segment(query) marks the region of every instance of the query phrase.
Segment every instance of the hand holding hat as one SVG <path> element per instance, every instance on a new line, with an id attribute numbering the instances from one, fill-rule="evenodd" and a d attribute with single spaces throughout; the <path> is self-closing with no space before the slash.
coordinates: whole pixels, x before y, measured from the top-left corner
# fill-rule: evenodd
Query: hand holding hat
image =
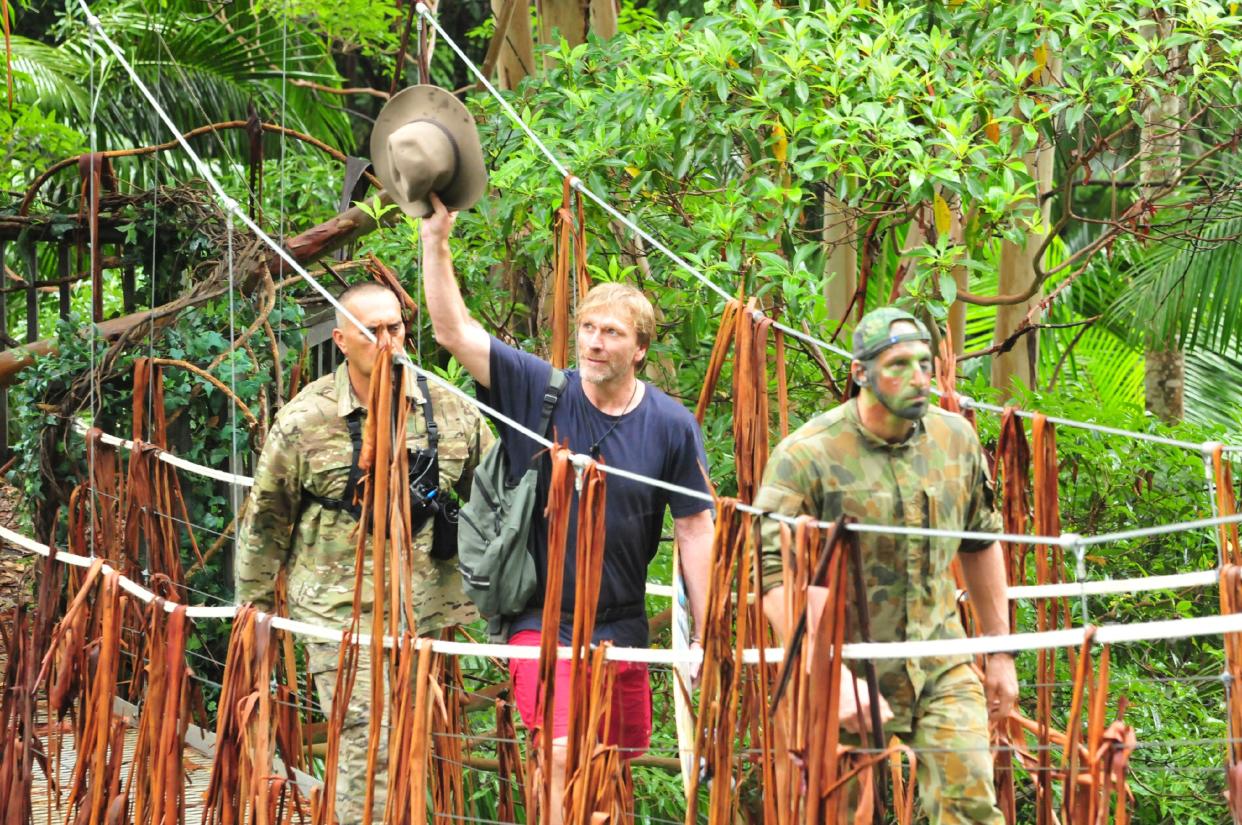
<path id="1" fill-rule="evenodd" d="M 487 187 L 487 172 L 474 119 L 463 103 L 448 91 L 432 85 L 419 85 L 406 88 L 392 97 L 380 112 L 371 135 L 370 148 L 375 174 L 393 200 L 406 214 L 421 218 L 434 213 L 429 196 L 433 191 L 450 211 L 468 208 L 481 198 Z"/>

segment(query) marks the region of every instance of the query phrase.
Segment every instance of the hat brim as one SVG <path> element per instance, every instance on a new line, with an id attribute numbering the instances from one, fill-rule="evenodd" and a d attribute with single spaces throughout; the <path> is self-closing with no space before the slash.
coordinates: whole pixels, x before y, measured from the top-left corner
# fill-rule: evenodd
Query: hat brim
<path id="1" fill-rule="evenodd" d="M 487 171 L 475 122 L 467 107 L 447 90 L 431 85 L 415 85 L 400 91 L 389 100 L 377 118 L 370 139 L 370 153 L 376 177 L 397 206 L 413 217 L 427 217 L 434 212 L 428 197 L 409 199 L 400 194 L 394 185 L 395 175 L 387 148 L 389 136 L 397 129 L 411 121 L 425 119 L 434 121 L 444 127 L 452 137 L 458 149 L 458 167 L 450 184 L 435 192 L 449 210 L 458 211 L 472 207 L 487 190 Z"/>

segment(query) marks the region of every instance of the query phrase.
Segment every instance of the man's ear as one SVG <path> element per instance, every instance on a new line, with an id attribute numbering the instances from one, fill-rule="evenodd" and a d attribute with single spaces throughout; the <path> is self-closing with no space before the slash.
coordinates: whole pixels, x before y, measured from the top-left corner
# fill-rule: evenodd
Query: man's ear
<path id="1" fill-rule="evenodd" d="M 332 330 L 332 339 L 342 354 L 346 354 L 344 334 L 342 330 L 338 327 Z"/>
<path id="2" fill-rule="evenodd" d="M 856 384 L 861 387 L 868 386 L 869 382 L 865 365 L 861 362 L 855 360 L 851 365 L 851 376 Z"/>

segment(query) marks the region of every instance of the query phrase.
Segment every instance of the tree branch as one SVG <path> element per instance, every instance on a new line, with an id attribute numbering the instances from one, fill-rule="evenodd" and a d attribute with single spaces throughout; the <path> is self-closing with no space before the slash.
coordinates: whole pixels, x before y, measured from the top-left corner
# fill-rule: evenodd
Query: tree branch
<path id="1" fill-rule="evenodd" d="M 1028 333 L 1043 329 L 1059 329 L 1072 328 L 1092 324 L 1103 316 L 1097 315 L 1090 318 L 1072 322 L 1035 324 L 1026 320 L 1012 333 L 1003 341 L 987 349 L 965 354 L 957 358 L 958 362 L 981 357 L 992 354 L 1009 352 L 1019 339 Z"/>
<path id="2" fill-rule="evenodd" d="M 18 212 L 19 216 L 26 216 L 36 194 L 46 181 L 57 172 L 78 163 L 85 154 L 63 159 L 54 164 L 37 177 L 26 191 Z M 314 146 L 342 163 L 348 161 L 345 154 L 314 137 L 274 123 L 261 123 L 262 129 L 268 132 L 285 135 Z M 100 153 L 106 158 L 133 157 L 165 151 L 179 146 L 179 141 L 174 139 L 164 143 L 148 146 L 106 151 Z M 193 129 L 183 134 L 182 139 L 188 139 L 210 133 L 247 127 L 248 121 L 236 120 L 210 124 Z M 382 190 L 382 184 L 370 173 L 365 173 L 368 180 L 377 190 Z"/>
<path id="3" fill-rule="evenodd" d="M 178 367 L 189 371 L 206 380 L 232 400 L 237 407 L 244 415 L 252 428 L 257 427 L 259 422 L 246 404 L 225 384 L 213 375 L 202 368 L 181 359 L 157 358 L 151 358 L 152 363 L 165 366 Z"/>

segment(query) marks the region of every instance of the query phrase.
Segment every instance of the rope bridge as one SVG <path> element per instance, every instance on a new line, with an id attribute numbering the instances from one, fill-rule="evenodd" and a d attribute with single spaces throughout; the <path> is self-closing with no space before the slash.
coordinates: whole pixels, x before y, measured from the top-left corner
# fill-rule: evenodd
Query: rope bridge
<path id="1" fill-rule="evenodd" d="M 725 300 L 726 310 L 702 398 L 708 398 L 731 346 L 734 352 L 735 442 L 740 500 L 718 499 L 709 613 L 702 652 L 589 646 L 590 611 L 579 611 L 572 645 L 558 648 L 551 633 L 538 649 L 414 637 L 397 619 L 410 605 L 400 601 L 376 612 L 369 634 L 359 620 L 362 560 L 372 553 L 376 596 L 388 592 L 383 560 L 406 564 L 409 536 L 359 531 L 354 620 L 348 628 L 314 626 L 236 605 L 190 605 L 179 555 L 178 523 L 198 553 L 173 467 L 244 488 L 249 479 L 188 463 L 166 451 L 162 400 L 151 403 L 152 426 L 142 426 L 146 405 L 135 398 L 133 440 L 88 431 L 90 478 L 73 493 L 66 551 L 57 550 L 3 529 L 1 537 L 41 556 L 34 611 L 19 610 L 7 643 L 0 788 L 0 808 L 11 821 L 29 821 L 32 773 L 60 761 L 57 721 L 70 714 L 79 757 L 66 786 L 55 789 L 74 821 L 182 822 L 186 810 L 179 752 L 201 697 L 187 647 L 193 621 L 231 620 L 204 818 L 208 823 L 333 822 L 337 739 L 346 702 L 333 703 L 322 787 L 307 787 L 293 772 L 310 764 L 304 726 L 313 702 L 297 674 L 293 635 L 341 643 L 337 685 L 347 696 L 365 650 L 373 678 L 374 713 L 370 773 L 386 758 L 391 778 L 384 822 L 467 819 L 462 777 L 468 735 L 461 657 L 538 658 L 546 676 L 560 657 L 574 665 L 566 815 L 576 823 L 625 816 L 630 778 L 626 762 L 598 741 L 599 722 L 610 703 L 612 661 L 702 666 L 693 739 L 677 749 L 689 753 L 687 822 L 694 822 L 704 792 L 709 821 L 724 824 L 739 813 L 743 775 L 761 789 L 764 822 L 835 821 L 852 776 L 869 788 L 888 784 L 893 814 L 911 822 L 916 751 L 884 744 L 846 748 L 835 715 L 841 661 L 1038 650 L 1036 719 L 1015 716 L 995 730 L 1001 805 L 1014 821 L 1014 758 L 1032 779 L 1039 822 L 1052 823 L 1058 794 L 1064 822 L 1126 821 L 1128 759 L 1135 750 L 1187 743 L 1141 742 L 1124 720 L 1124 706 L 1108 721 L 1110 644 L 1224 635 L 1229 737 L 1227 774 L 1235 821 L 1242 821 L 1242 702 L 1231 688 L 1242 662 L 1242 571 L 1230 455 L 1241 447 L 1187 442 L 979 403 L 959 395 L 941 378 L 942 405 L 1003 414 L 1000 459 L 1006 532 L 988 534 L 853 523 L 835 524 L 762 512 L 750 504 L 770 444 L 766 336 L 774 334 L 781 433 L 788 431 L 782 337 L 788 334 L 840 356 L 841 349 L 764 316 L 756 302 L 735 299 L 569 173 L 419 2 L 415 9 L 478 77 L 565 180 L 562 256 L 586 250 L 569 204 L 570 189 L 593 202 Z M 1037 631 L 963 640 L 845 644 L 843 636 L 852 544 L 861 532 L 1001 541 L 1010 564 L 1010 600 L 1036 600 Z M 1202 454 L 1214 517 L 1086 536 L 1062 531 L 1057 510 L 1055 426 L 1077 428 L 1189 450 Z M 385 377 L 411 369 L 552 450 L 549 530 L 563 536 L 575 481 L 583 487 L 577 570 L 598 572 L 603 545 L 602 502 L 609 474 L 703 498 L 701 494 L 570 454 L 395 353 L 377 368 Z M 831 594 L 815 649 L 773 646 L 756 599 L 754 524 L 772 518 L 787 526 L 799 581 L 787 580 L 792 592 L 803 592 L 811 570 L 822 569 Z M 1088 581 L 1084 556 L 1090 546 L 1205 529 L 1216 532 L 1218 569 L 1115 581 Z M 546 820 L 550 803 L 548 717 L 533 729 L 523 761 L 508 703 L 497 700 L 494 743 L 501 792 L 495 821 L 513 822 L 523 798 L 527 821 Z M 1089 596 L 1219 585 L 1220 615 L 1119 625 L 1071 627 L 1070 598 L 1080 600 L 1085 621 Z M 227 195 L 81 0 L 89 24 L 174 134 L 232 219 L 239 220 L 350 321 L 357 321 Z M 1057 650 L 1063 649 L 1072 675 L 1068 725 L 1062 733 L 1051 726 Z M 405 478 L 387 427 L 376 427 L 368 448 L 392 479 Z M 367 486 L 366 518 L 387 524 L 387 496 Z M 577 605 L 596 604 L 599 579 L 581 575 Z M 140 360 L 134 386 L 159 386 L 158 366 Z M 382 393 L 370 407 L 403 432 L 400 405 L 384 413 Z M 114 710 L 123 695 L 140 705 L 132 724 Z M 131 757 L 125 757 L 124 732 L 131 724 L 139 735 Z M 128 472 L 122 476 L 116 446 L 130 450 Z M 387 754 L 377 746 L 381 725 L 389 728 Z M 1034 448 L 1028 449 L 1021 419 L 1030 419 Z M 1034 523 L 1028 525 L 1024 502 L 1034 498 Z M 549 680 L 540 707 L 552 712 Z M 1062 580 L 1071 561 L 1078 580 Z"/>

